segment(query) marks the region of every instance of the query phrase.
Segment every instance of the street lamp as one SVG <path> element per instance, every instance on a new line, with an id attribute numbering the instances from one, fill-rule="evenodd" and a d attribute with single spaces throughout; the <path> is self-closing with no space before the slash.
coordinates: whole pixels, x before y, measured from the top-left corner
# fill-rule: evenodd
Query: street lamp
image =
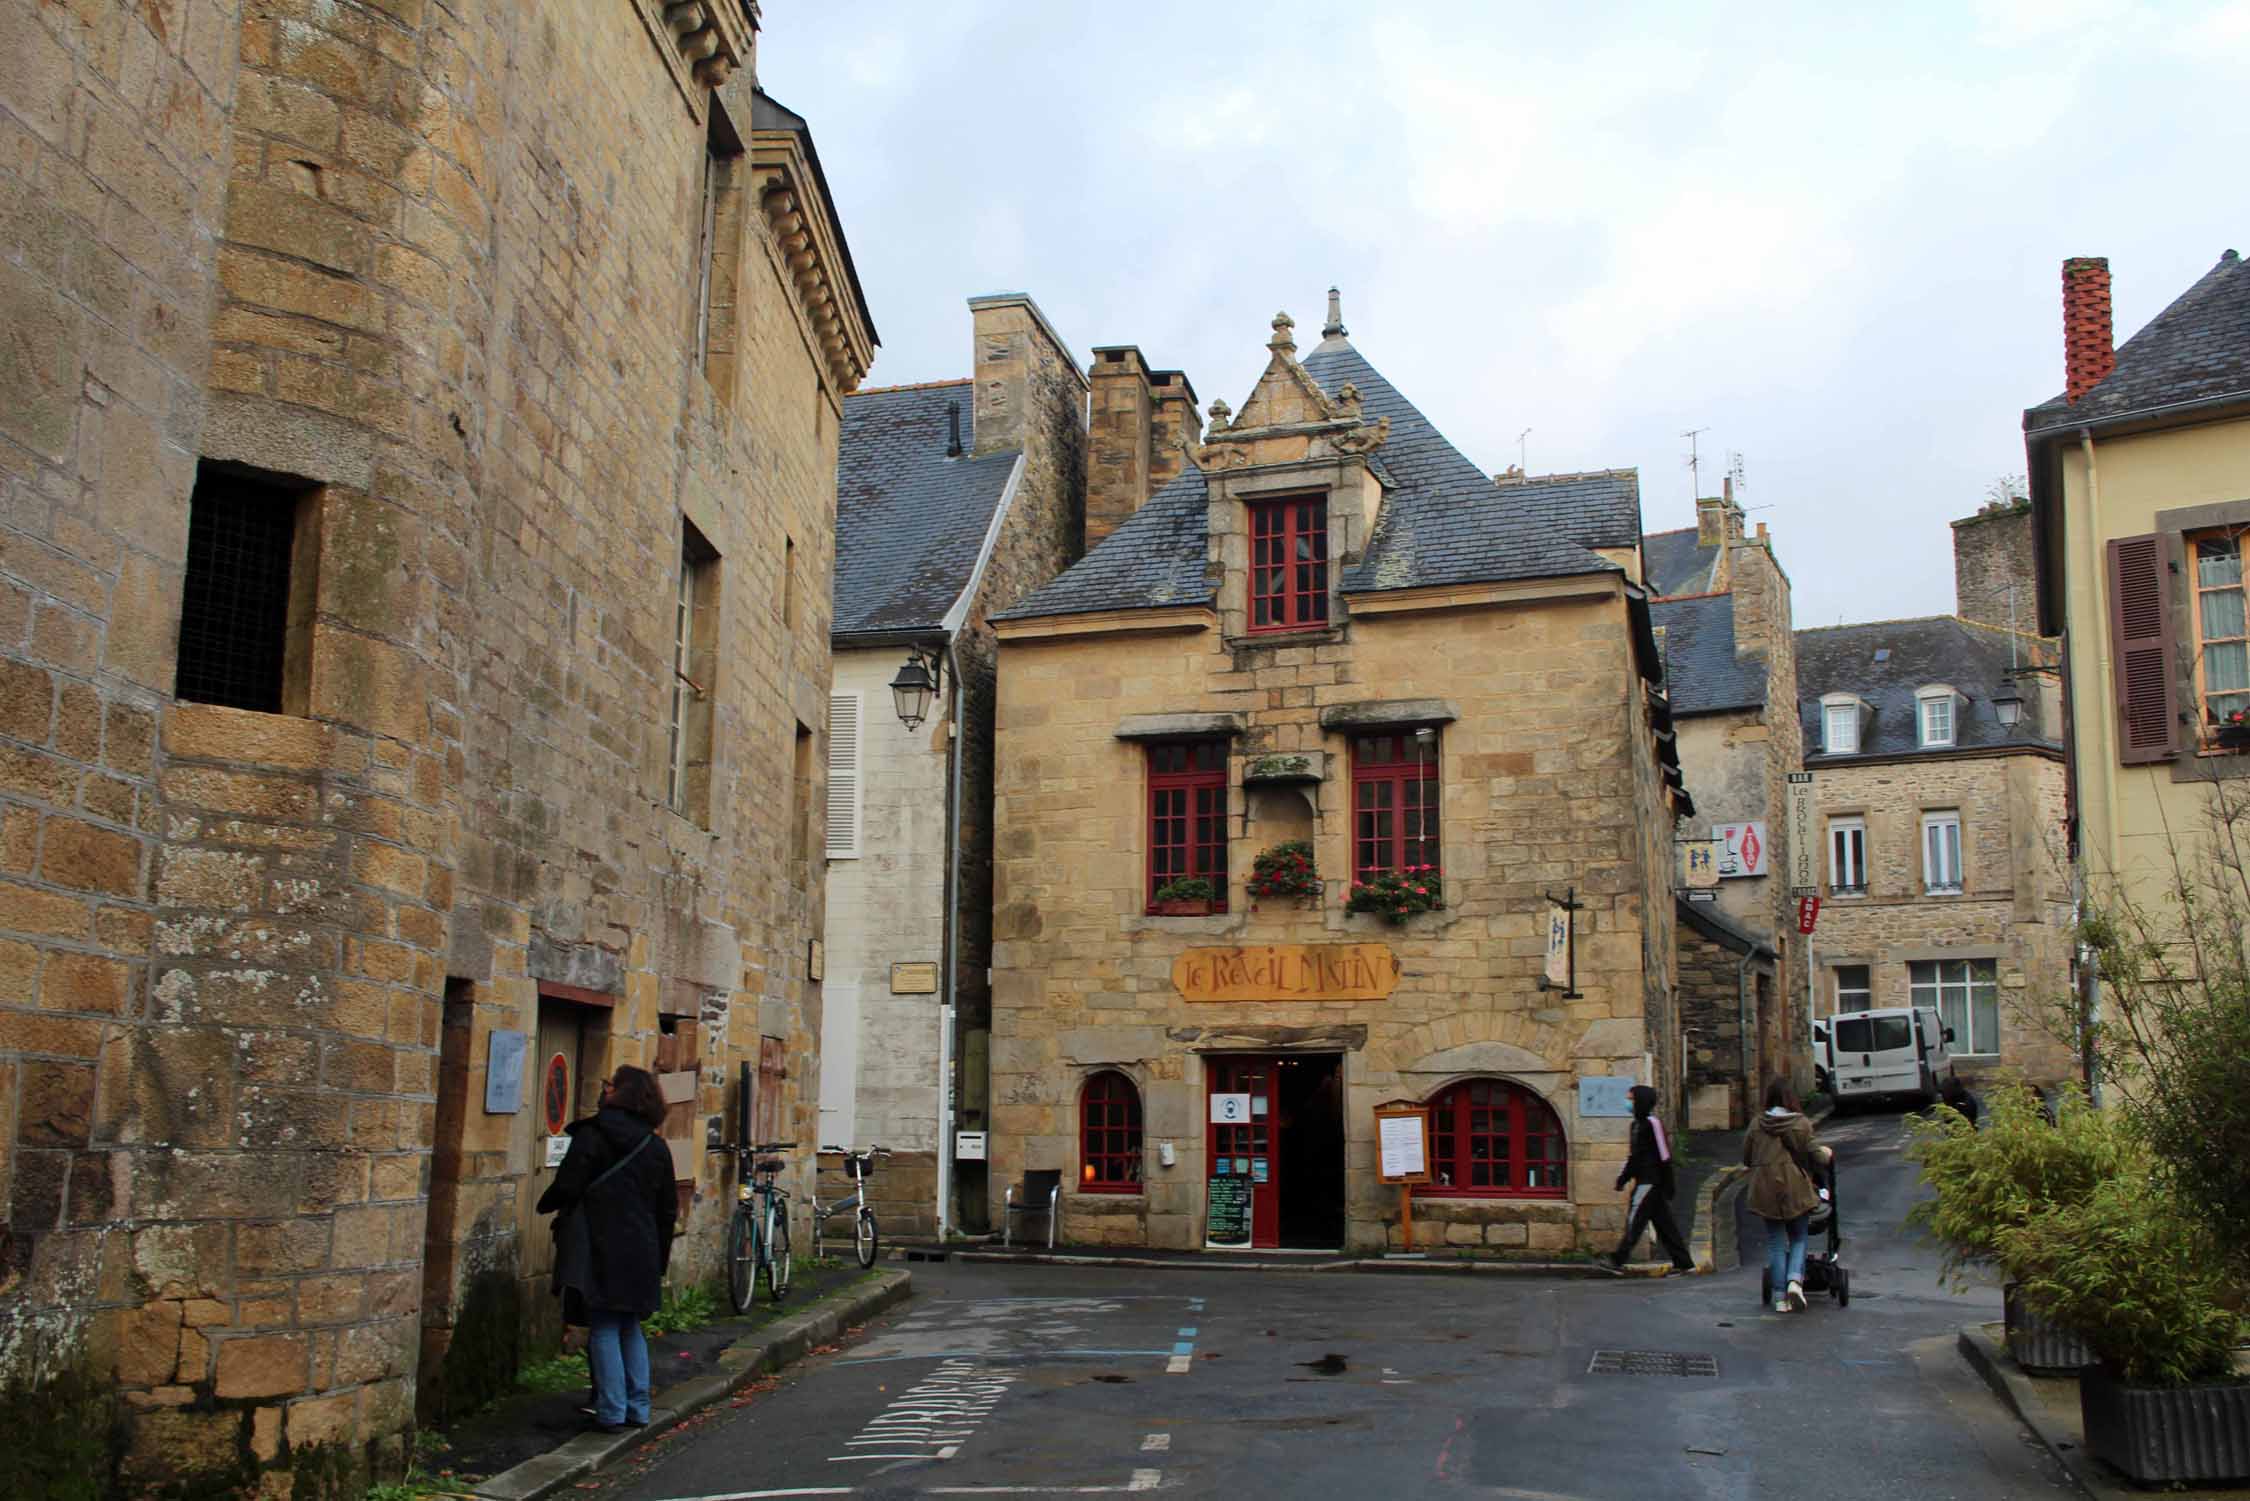
<path id="1" fill-rule="evenodd" d="M 937 693 L 940 675 L 938 654 L 910 646 L 907 659 L 890 685 L 897 715 L 909 732 L 916 729 L 925 719 L 931 699 Z"/>
<path id="2" fill-rule="evenodd" d="M 2012 683 L 2003 686 L 1992 698 L 1992 704 L 2001 727 L 2011 735 L 2021 719 L 2025 702 Z"/>

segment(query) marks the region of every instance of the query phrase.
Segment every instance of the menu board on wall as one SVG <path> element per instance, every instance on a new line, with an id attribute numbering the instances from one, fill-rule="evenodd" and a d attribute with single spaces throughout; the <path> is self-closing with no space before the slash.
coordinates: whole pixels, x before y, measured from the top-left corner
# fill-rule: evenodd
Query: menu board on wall
<path id="1" fill-rule="evenodd" d="M 1212 1248 L 1248 1248 L 1252 1241 L 1252 1178 L 1247 1174 L 1226 1173 L 1213 1176 L 1207 1180 L 1207 1219 L 1206 1246 Z"/>

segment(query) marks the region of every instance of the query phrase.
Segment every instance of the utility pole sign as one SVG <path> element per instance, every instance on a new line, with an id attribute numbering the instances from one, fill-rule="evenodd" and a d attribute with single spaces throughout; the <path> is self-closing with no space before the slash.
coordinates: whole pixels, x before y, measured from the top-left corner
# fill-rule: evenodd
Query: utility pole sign
<path id="1" fill-rule="evenodd" d="M 1786 801 L 1786 827 L 1789 846 L 1788 861 L 1791 895 L 1800 898 L 1818 896 L 1818 847 L 1814 831 L 1812 772 L 1787 772 Z"/>

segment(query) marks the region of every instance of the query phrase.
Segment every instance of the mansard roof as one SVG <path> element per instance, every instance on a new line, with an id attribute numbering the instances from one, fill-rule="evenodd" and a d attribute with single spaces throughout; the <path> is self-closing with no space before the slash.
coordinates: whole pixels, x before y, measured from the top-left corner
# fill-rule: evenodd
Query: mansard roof
<path id="1" fill-rule="evenodd" d="M 2011 732 L 2001 726 L 1991 698 L 2018 671 L 2054 661 L 2053 645 L 2039 637 L 1945 616 L 1806 629 L 1794 632 L 1800 714 L 1807 764 L 1855 759 L 1855 755 L 1823 755 L 1822 698 L 1848 692 L 1869 708 L 1856 757 L 1920 754 L 1936 756 L 1981 748 L 2060 749 L 2059 735 L 2032 722 L 2032 706 L 2039 697 L 2030 677 L 2022 676 L 2016 689 L 2026 701 L 2026 719 Z M 1968 701 L 1956 714 L 1954 744 L 1924 749 L 1918 744 L 1916 690 L 1937 685 L 1948 685 Z"/>
<path id="2" fill-rule="evenodd" d="M 1385 491 L 1377 525 L 1361 560 L 1343 571 L 1340 583 L 1346 594 L 1622 571 L 1590 549 L 1633 546 L 1641 534 L 1636 471 L 1550 477 L 1501 486 L 1457 449 L 1343 337 L 1332 333 L 1302 363 L 1303 372 L 1333 399 L 1347 382 L 1358 389 L 1362 414 L 1371 424 L 1389 418 L 1388 439 L 1368 457 Z M 1205 477 L 1191 464 L 1078 563 L 995 619 L 1210 604 L 1217 592 L 1206 573 L 1208 522 Z"/>
<path id="3" fill-rule="evenodd" d="M 974 578 L 985 541 L 1022 451 L 1013 448 L 973 457 L 973 389 L 966 380 L 868 390 L 845 398 L 839 438 L 833 637 L 840 646 L 856 635 L 885 636 L 937 631 Z M 959 407 L 963 454 L 949 458 L 949 407 Z"/>

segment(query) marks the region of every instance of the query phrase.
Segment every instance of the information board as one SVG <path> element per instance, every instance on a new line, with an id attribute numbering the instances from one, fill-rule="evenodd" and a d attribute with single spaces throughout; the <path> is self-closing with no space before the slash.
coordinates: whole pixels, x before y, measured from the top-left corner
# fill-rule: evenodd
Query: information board
<path id="1" fill-rule="evenodd" d="M 1410 1185 L 1429 1182 L 1428 1120 L 1426 1111 L 1418 1106 L 1379 1107 L 1376 1112 L 1379 1181 L 1388 1184 Z"/>
<path id="2" fill-rule="evenodd" d="M 1206 1245 L 1215 1248 L 1242 1248 L 1250 1246 L 1252 1241 L 1252 1178 L 1247 1174 L 1227 1173 L 1213 1176 L 1207 1180 L 1207 1218 Z"/>
<path id="3" fill-rule="evenodd" d="M 1630 1090 L 1636 1081 L 1631 1076 L 1583 1076 L 1578 1081 L 1578 1113 L 1583 1118 L 1624 1118 L 1633 1115 Z"/>
<path id="4" fill-rule="evenodd" d="M 489 1034 L 487 1077 L 484 1109 L 487 1114 L 516 1114 L 521 1109 L 528 1034 L 521 1031 L 497 1030 Z"/>

